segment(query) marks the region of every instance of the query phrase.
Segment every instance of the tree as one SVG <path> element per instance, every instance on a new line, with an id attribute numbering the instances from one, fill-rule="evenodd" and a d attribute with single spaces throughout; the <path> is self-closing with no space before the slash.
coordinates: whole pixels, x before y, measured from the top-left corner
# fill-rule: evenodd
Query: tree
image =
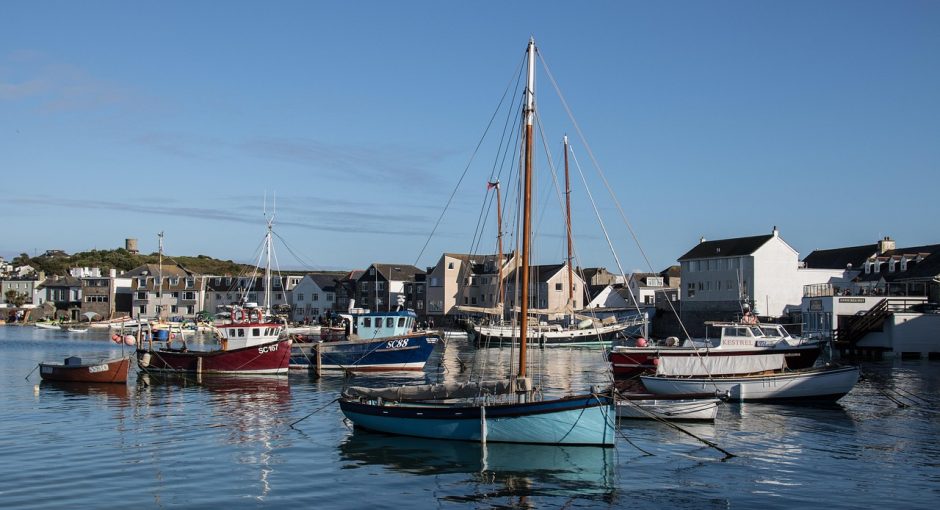
<path id="1" fill-rule="evenodd" d="M 5 296 L 7 303 L 12 304 L 17 308 L 22 306 L 26 303 L 28 296 L 24 293 L 20 293 L 10 288 L 5 294 Z"/>
<path id="2" fill-rule="evenodd" d="M 26 253 L 21 253 L 20 255 L 12 259 L 11 264 L 15 266 L 21 266 L 30 264 L 30 256 Z"/>

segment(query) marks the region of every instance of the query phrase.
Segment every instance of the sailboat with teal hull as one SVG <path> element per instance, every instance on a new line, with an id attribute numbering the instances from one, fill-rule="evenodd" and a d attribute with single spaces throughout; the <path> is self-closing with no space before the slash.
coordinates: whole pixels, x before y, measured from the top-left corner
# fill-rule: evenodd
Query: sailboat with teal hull
<path id="1" fill-rule="evenodd" d="M 342 412 L 356 426 L 376 431 L 399 435 L 464 441 L 593 446 L 610 447 L 614 445 L 615 427 L 615 410 L 612 396 L 597 391 L 554 399 L 542 399 L 526 373 L 529 294 L 529 266 L 532 218 L 531 207 L 535 108 L 535 67 L 536 49 L 534 40 L 530 40 L 527 49 L 527 75 L 523 113 L 524 160 L 522 177 L 523 197 L 522 245 L 520 265 L 521 286 L 518 361 L 516 376 L 506 380 L 381 388 L 349 387 L 339 401 Z"/>

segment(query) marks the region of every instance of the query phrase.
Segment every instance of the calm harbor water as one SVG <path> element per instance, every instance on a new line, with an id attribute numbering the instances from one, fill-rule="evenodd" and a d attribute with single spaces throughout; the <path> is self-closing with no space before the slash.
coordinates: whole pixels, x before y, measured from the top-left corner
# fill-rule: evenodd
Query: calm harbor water
<path id="1" fill-rule="evenodd" d="M 122 349 L 107 340 L 107 332 L 71 333 L 16 326 L 0 327 L 0 508 L 100 508 L 113 506 L 207 508 L 269 507 L 384 508 L 472 507 L 477 508 L 795 508 L 930 508 L 940 499 L 940 361 L 891 361 L 864 365 L 865 379 L 836 405 L 818 407 L 746 404 L 724 404 L 714 424 L 682 425 L 687 430 L 736 455 L 729 459 L 692 437 L 656 422 L 622 422 L 616 449 L 467 444 L 383 436 L 349 428 L 334 401 L 345 384 L 366 385 L 459 379 L 477 368 L 505 374 L 512 354 L 509 348 L 477 351 L 458 339 L 438 348 L 423 375 L 414 376 L 325 377 L 317 380 L 302 372 L 280 377 L 201 378 L 159 377 L 133 372 L 127 385 L 65 385 L 40 382 L 36 363 L 76 355 L 89 358 L 118 355 Z M 601 349 L 545 349 L 541 367 L 546 394 L 559 395 L 607 382 Z"/>

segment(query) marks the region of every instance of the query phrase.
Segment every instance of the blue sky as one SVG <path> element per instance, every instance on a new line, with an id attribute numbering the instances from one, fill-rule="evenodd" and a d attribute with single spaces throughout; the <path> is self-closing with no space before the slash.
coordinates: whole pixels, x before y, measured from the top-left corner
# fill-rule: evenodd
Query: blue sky
<path id="1" fill-rule="evenodd" d="M 656 271 L 668 266 L 699 240 L 766 234 L 774 227 L 803 257 L 814 249 L 867 244 L 889 234 L 903 247 L 940 242 L 940 1 L 657 2 L 133 2 L 9 1 L 0 3 L 0 173 L 3 177 L 1 256 L 60 248 L 70 252 L 123 246 L 125 237 L 137 238 L 144 252 L 156 251 L 158 232 L 165 231 L 167 253 L 250 261 L 264 232 L 263 203 L 277 194 L 276 230 L 291 250 L 278 249 L 281 268 L 362 268 L 374 261 L 432 266 L 441 252 L 469 252 L 495 154 L 471 156 L 532 35 Z M 582 265 L 616 267 L 579 183 L 572 193 L 577 249 Z M 565 120 L 544 73 L 538 81 L 540 114 L 550 144 L 569 134 L 583 171 L 592 173 L 585 146 Z M 625 271 L 648 268 L 603 188 L 591 187 Z M 558 217 L 544 212 L 538 225 L 547 240 L 538 251 L 539 263 L 563 258 Z M 470 161 L 468 173 L 436 234 L 420 253 L 450 193 Z M 540 184 L 541 211 L 557 204 L 547 184 Z M 495 250 L 490 226 L 482 251 Z"/>

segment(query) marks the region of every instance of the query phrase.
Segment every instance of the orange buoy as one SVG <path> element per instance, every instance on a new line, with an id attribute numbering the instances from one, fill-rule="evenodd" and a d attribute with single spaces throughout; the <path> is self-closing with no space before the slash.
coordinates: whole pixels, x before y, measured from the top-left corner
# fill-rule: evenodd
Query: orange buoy
<path id="1" fill-rule="evenodd" d="M 646 339 L 642 337 L 638 337 L 636 341 L 636 346 L 639 347 L 646 347 L 647 343 Z"/>

